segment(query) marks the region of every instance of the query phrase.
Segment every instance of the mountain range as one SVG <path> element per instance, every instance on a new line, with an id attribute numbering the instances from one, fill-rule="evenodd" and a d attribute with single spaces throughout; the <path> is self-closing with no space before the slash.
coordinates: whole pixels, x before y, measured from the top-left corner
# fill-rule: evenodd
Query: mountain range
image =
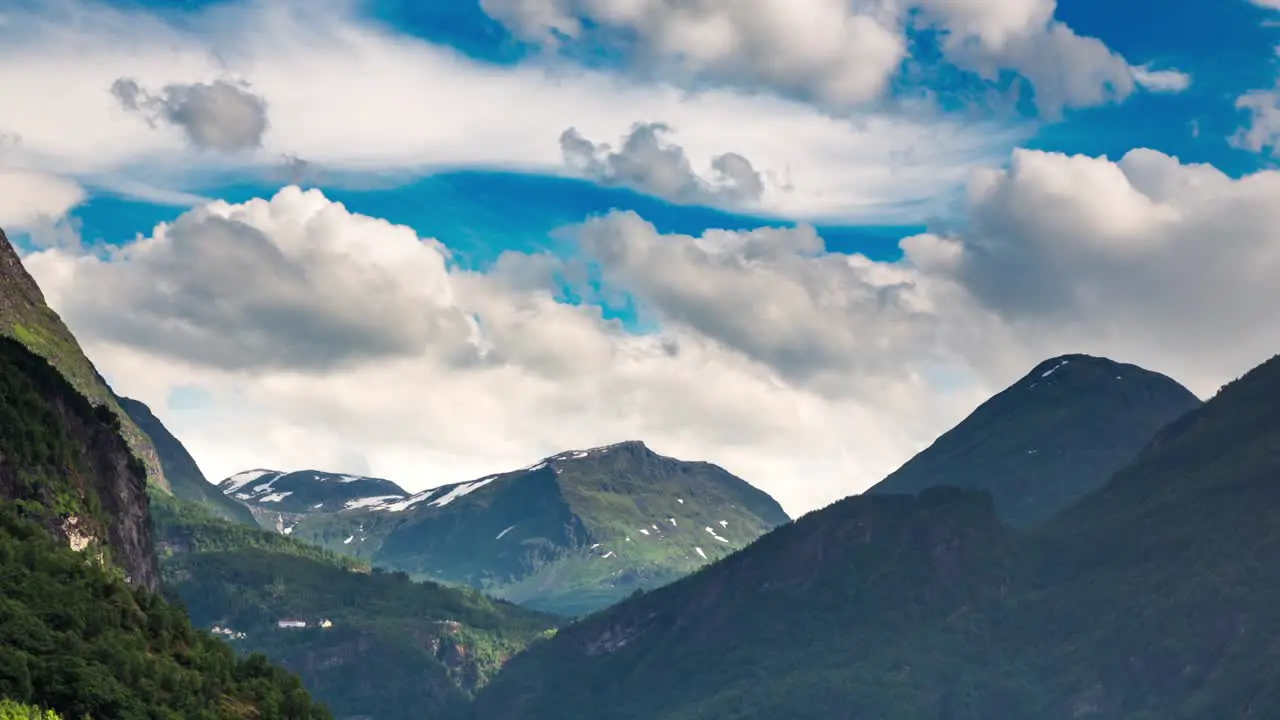
<path id="1" fill-rule="evenodd" d="M 561 453 L 522 469 L 412 494 L 382 479 L 317 472 L 252 471 L 210 486 L 180 443 L 145 406 L 116 395 L 97 374 L 0 234 L 0 712 L 52 709 L 64 717 L 325 720 L 332 709 L 344 720 L 434 717 L 448 720 L 858 718 L 973 720 L 1280 718 L 1280 603 L 1280 356 L 1262 364 L 1202 403 L 1167 377 L 1101 358 L 1072 355 L 1045 361 L 870 491 L 790 521 L 766 494 L 713 465 L 665 458 L 639 442 Z M 594 613 L 566 622 L 515 602 L 568 614 Z"/>
<path id="2" fill-rule="evenodd" d="M 333 551 L 366 559 L 379 567 L 404 571 L 412 577 L 474 587 L 532 608 L 569 615 L 597 610 L 631 593 L 669 582 L 748 545 L 763 533 L 789 520 L 782 508 L 766 494 L 711 463 L 681 461 L 654 453 L 642 442 L 630 441 L 604 447 L 558 453 L 525 468 L 411 494 L 387 480 L 312 471 L 288 472 L 253 470 L 226 479 L 218 487 L 250 508 L 263 525 Z"/>
<path id="3" fill-rule="evenodd" d="M 1273 640 L 1280 631 L 1280 422 L 1280 357 L 1226 386 L 1212 399 L 1167 424 L 1107 481 L 1040 525 L 1018 531 L 1003 522 L 991 491 L 941 486 L 914 494 L 879 492 L 847 498 L 766 535 L 749 548 L 678 582 L 619 604 L 567 628 L 515 658 L 477 700 L 477 717 L 492 720 L 574 717 L 617 718 L 946 718 L 953 720 L 1224 718 L 1280 717 L 1280 658 Z M 979 478 L 983 467 L 957 465 L 957 478 Z"/>

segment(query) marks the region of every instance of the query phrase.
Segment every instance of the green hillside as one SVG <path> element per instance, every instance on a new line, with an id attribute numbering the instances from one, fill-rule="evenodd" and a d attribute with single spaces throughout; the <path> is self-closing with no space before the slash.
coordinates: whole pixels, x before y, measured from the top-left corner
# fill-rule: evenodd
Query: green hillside
<path id="1" fill-rule="evenodd" d="M 301 720 L 329 718 L 327 711 L 313 704 L 298 679 L 267 664 L 261 657 L 237 659 L 230 647 L 204 632 L 192 628 L 183 612 L 143 589 L 132 589 L 108 569 L 85 562 L 84 556 L 55 542 L 38 525 L 20 517 L 20 511 L 10 503 L 0 505 L 0 697 L 51 709 L 65 717 L 101 720 L 234 720 Z"/>
<path id="2" fill-rule="evenodd" d="M 2 230 L 0 230 L 0 336 L 11 337 L 46 359 L 67 379 L 76 390 L 96 405 L 104 405 L 119 419 L 122 434 L 132 451 L 144 463 L 149 481 L 166 490 L 169 486 L 158 455 L 150 439 L 121 408 L 114 394 L 85 355 L 76 339 L 55 312 L 49 308 L 39 287 L 25 270 L 19 257 Z"/>
<path id="3" fill-rule="evenodd" d="M 1280 656 L 1273 639 L 1280 635 L 1280 481 L 1280 359 L 1271 360 L 1156 435 L 1140 456 L 1099 489 L 1032 534 L 1011 532 L 997 521 L 993 502 L 979 491 L 936 489 L 918 495 L 870 495 L 847 499 L 769 534 L 744 551 L 683 580 L 576 623 L 514 659 L 477 700 L 477 718 L 493 720 L 589 716 L 604 719 L 851 718 L 981 720 L 1280 718 Z M 961 467 L 965 477 L 982 468 Z"/>
<path id="4" fill-rule="evenodd" d="M 187 608 L 197 626 L 229 628 L 237 634 L 231 642 L 241 653 L 260 652 L 301 675 L 306 685 L 332 708 L 336 717 L 370 717 L 386 720 L 428 717 L 466 718 L 472 694 L 490 680 L 509 657 L 554 626 L 552 618 L 487 598 L 475 591 L 412 582 L 403 574 L 372 570 L 360 562 L 286 537 L 218 519 L 199 506 L 167 498 L 157 500 L 156 528 L 166 586 Z M 295 618 L 308 621 L 308 628 L 278 628 L 278 620 Z M 321 620 L 329 620 L 331 628 L 316 627 Z"/>

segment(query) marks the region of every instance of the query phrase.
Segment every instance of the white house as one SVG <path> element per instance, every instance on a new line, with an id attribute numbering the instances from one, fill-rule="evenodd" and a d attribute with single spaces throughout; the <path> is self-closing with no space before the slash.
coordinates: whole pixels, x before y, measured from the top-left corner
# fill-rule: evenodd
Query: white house
<path id="1" fill-rule="evenodd" d="M 306 621 L 291 619 L 280 619 L 277 623 L 278 628 L 307 628 L 307 623 Z"/>

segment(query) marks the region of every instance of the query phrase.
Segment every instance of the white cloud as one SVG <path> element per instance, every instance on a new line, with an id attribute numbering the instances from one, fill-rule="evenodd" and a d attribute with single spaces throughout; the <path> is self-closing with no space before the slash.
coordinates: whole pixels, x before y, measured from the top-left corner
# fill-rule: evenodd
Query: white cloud
<path id="1" fill-rule="evenodd" d="M 1247 0 L 1257 6 L 1269 9 L 1280 10 L 1280 0 Z"/>
<path id="2" fill-rule="evenodd" d="M 956 237 L 925 235 L 904 239 L 905 260 L 890 264 L 829 252 L 810 228 L 705 233 L 701 238 L 661 235 L 641 218 L 624 212 L 587 222 L 572 233 L 611 291 L 630 293 L 660 331 L 632 336 L 591 306 L 556 302 L 552 287 L 573 269 L 552 256 L 507 253 L 489 273 L 440 270 L 441 247 L 402 228 L 352 214 L 317 194 L 286 190 L 271 200 L 199 211 L 104 261 L 53 249 L 24 259 L 48 295 L 121 391 L 157 406 L 214 478 L 260 465 L 343 467 L 357 461 L 412 488 L 477 476 L 569 448 L 640 437 L 660 452 L 721 463 L 773 493 L 792 511 L 806 510 L 874 483 L 993 392 L 1051 354 L 1099 353 L 1171 374 L 1203 395 L 1280 349 L 1280 330 L 1270 316 L 1280 302 L 1279 172 L 1261 172 L 1240 179 L 1143 149 L 1119 160 L 1018 151 L 1006 170 L 981 172 L 970 184 L 967 227 Z M 192 278 L 193 239 L 221 242 L 219 268 L 275 254 L 251 273 Z M 318 363 L 264 351 L 268 335 L 322 355 L 363 332 L 363 346 L 338 362 Z M 165 397 L 173 387 L 206 388 L 216 400 L 213 411 L 165 413 Z M 122 292 L 133 286 L 162 287 L 220 306 L 186 312 L 180 301 L 158 316 L 152 291 Z M 138 315 L 135 323 L 114 323 L 89 306 L 106 291 L 120 292 L 118 312 Z M 237 220 L 219 236 L 195 234 L 213 217 Z M 192 352 L 220 332 L 235 352 Z M 303 319 L 301 336 L 270 319 Z M 410 343 L 381 341 L 387 332 L 412 332 Z M 468 317 L 467 329 L 433 318 Z M 369 282 L 383 288 L 377 301 L 367 298 Z M 141 335 L 137 323 L 153 323 L 153 336 Z"/>
<path id="3" fill-rule="evenodd" d="M 6 169 L 0 164 L 0 227 L 15 229 L 25 227 L 37 222 L 55 220 L 86 199 L 86 192 L 76 183 L 62 178 L 40 173 Z"/>
<path id="4" fill-rule="evenodd" d="M 767 186 L 758 204 L 766 213 L 816 218 L 918 219 L 941 212 L 974 165 L 998 162 L 1029 130 L 922 113 L 916 115 L 863 113 L 838 121 L 803 103 L 721 88 L 691 93 L 673 84 L 640 82 L 604 72 L 536 63 L 512 67 L 487 65 L 337 10 L 347 4 L 270 3 L 215 5 L 194 21 L 177 26 L 150 15 L 63 0 L 41 5 L 44 14 L 14 13 L 0 32 L 1 131 L 22 135 L 23 147 L 6 160 L 8 166 L 190 189 L 200 171 L 278 168 L 284 155 L 338 170 L 385 171 L 467 166 L 564 173 L 558 137 L 569 126 L 590 138 L 623 137 L 639 117 L 676 126 L 688 157 L 700 159 L 737 153 L 792 179 L 790 192 Z M 256 154 L 231 156 L 193 153 L 185 130 L 168 122 L 149 127 L 111 95 L 111 86 L 126 77 L 145 89 L 244 81 L 266 105 L 270 120 Z M 713 170 L 695 165 L 694 171 L 707 178 Z"/>
<path id="5" fill-rule="evenodd" d="M 1131 67 L 1134 81 L 1151 92 L 1166 93 L 1176 93 L 1184 91 L 1191 86 L 1192 80 L 1190 75 L 1177 70 L 1170 69 L 1164 70 L 1153 70 L 1148 66 Z"/>
<path id="6" fill-rule="evenodd" d="M 1035 87 L 1037 105 L 1050 117 L 1065 107 L 1087 107 L 1125 98 L 1134 88 L 1127 62 L 1097 39 L 1083 37 L 1054 19 L 1056 0 L 1007 0 L 1000 2 L 974 2 L 970 0 L 722 0 L 693 3 L 665 0 L 482 0 L 481 7 L 524 39 L 554 47 L 589 34 L 608 37 L 611 32 L 623 38 L 617 45 L 633 49 L 645 69 L 677 70 L 696 78 L 708 78 L 749 88 L 762 88 L 811 101 L 839 114 L 882 97 L 907 55 L 909 26 L 914 23 L 940 31 L 947 59 L 966 69 L 994 78 L 1000 69 L 1014 70 Z"/>

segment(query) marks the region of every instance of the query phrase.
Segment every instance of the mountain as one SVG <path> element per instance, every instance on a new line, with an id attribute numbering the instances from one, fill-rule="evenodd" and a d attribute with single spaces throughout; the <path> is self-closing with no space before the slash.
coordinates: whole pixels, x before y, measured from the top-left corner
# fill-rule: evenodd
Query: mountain
<path id="1" fill-rule="evenodd" d="M 597 610 L 635 591 L 668 583 L 749 544 L 765 532 L 789 520 L 779 505 L 768 495 L 713 464 L 683 461 L 659 455 L 640 442 L 628 441 L 605 447 L 559 453 L 526 468 L 403 496 L 393 484 L 369 485 L 357 497 L 338 494 L 345 485 L 331 479 L 315 482 L 291 507 L 308 511 L 284 528 L 294 537 L 423 579 L 473 587 L 532 608 L 569 616 Z M 257 477 L 248 501 L 258 506 L 294 501 L 278 480 L 269 481 L 269 492 Z M 245 475 L 221 485 L 235 497 L 246 494 Z"/>
<path id="2" fill-rule="evenodd" d="M 915 493 L 932 486 L 947 485 L 987 490 L 993 495 L 999 515 L 1012 525 L 1023 528 L 1036 525 L 1103 484 L 1116 471 L 1130 461 L 1161 427 L 1201 404 L 1192 393 L 1168 377 L 1131 365 L 1085 355 L 1067 355 L 1043 362 L 1015 384 L 984 403 L 966 419 L 873 488 L 869 493 Z"/>
<path id="3" fill-rule="evenodd" d="M 300 674 L 306 685 L 341 718 L 371 717 L 379 720 L 468 718 L 470 697 L 496 674 L 506 659 L 555 626 L 552 618 L 466 590 L 410 581 L 404 574 L 370 570 L 367 564 L 282 536 L 214 517 L 205 507 L 157 495 L 154 516 L 167 588 L 185 605 L 197 626 L 222 629 L 241 654 L 259 652 Z M 311 628 L 278 628 L 280 619 L 303 619 Z M 320 621 L 329 621 L 330 627 L 315 627 Z"/>
<path id="4" fill-rule="evenodd" d="M 216 515 L 227 519 L 252 525 L 255 521 L 253 514 L 244 506 L 227 497 L 207 480 L 192 457 L 183 445 L 161 422 L 144 403 L 127 397 L 117 397 L 120 407 L 143 433 L 150 438 L 155 448 L 162 469 L 172 492 L 176 497 L 203 505 Z"/>
<path id="5" fill-rule="evenodd" d="M 0 709 L 9 714 L 36 707 L 67 718 L 257 718 L 261 720 L 322 720 L 331 716 L 308 696 L 299 679 L 255 657 L 237 659 L 232 649 L 209 634 L 193 629 L 182 611 L 156 595 L 160 579 L 153 543 L 146 464 L 138 459 L 128 438 L 145 438 L 125 417 L 55 313 L 44 306 L 39 291 L 0 232 L 0 354 Z M 150 488 L 164 498 L 165 488 L 157 481 Z"/>
<path id="6" fill-rule="evenodd" d="M 248 508 L 263 527 L 285 533 L 291 532 L 293 525 L 305 515 L 331 513 L 406 499 L 410 494 L 392 482 L 384 479 L 311 470 L 285 472 L 262 469 L 256 469 L 237 474 L 222 481 L 217 487 L 228 501 L 238 501 Z"/>
<path id="7" fill-rule="evenodd" d="M 751 547 L 669 586 L 635 597 L 568 627 L 513 659 L 477 699 L 476 718 L 493 720 L 590 716 L 604 720 L 661 716 L 672 720 L 770 718 L 945 718 L 949 720 L 1232 718 L 1280 717 L 1280 657 L 1273 638 L 1280 636 L 1280 357 L 1229 385 L 1209 401 L 1169 424 L 1107 482 L 1032 532 L 1013 531 L 999 521 L 994 500 L 982 489 L 931 488 L 916 495 L 870 494 L 845 499 L 766 535 Z"/>
<path id="8" fill-rule="evenodd" d="M 169 486 L 157 452 L 150 439 L 134 422 L 120 406 L 118 399 L 82 351 L 78 342 L 56 313 L 46 303 L 43 294 L 34 280 L 25 270 L 17 253 L 2 230 L 0 230 L 0 335 L 13 338 L 47 360 L 83 395 L 95 405 L 105 406 L 119 419 L 122 434 L 133 452 L 143 463 L 149 480 L 167 491 Z"/>

